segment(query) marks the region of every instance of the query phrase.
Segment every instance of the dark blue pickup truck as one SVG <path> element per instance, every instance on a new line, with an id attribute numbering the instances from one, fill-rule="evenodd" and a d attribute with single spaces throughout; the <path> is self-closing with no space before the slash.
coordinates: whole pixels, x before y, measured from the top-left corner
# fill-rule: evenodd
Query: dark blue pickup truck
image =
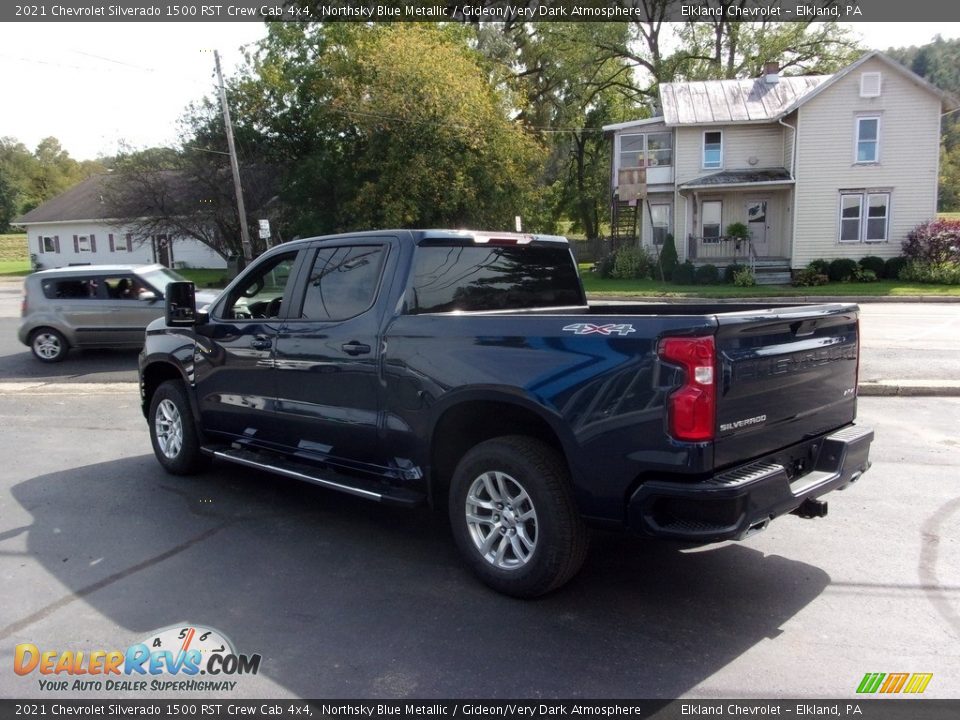
<path id="1" fill-rule="evenodd" d="M 197 310 L 189 282 L 168 285 L 166 317 L 149 325 L 140 364 L 142 402 L 157 459 L 170 473 L 195 473 L 213 458 L 307 481 L 373 500 L 408 505 L 431 503 L 448 507 L 455 541 L 473 570 L 491 587 L 516 596 L 537 596 L 560 586 L 577 572 L 587 551 L 590 524 L 627 528 L 648 536 L 701 543 L 744 538 L 784 513 L 816 518 L 827 513 L 821 496 L 856 481 L 867 468 L 872 431 L 857 425 L 858 311 L 856 305 L 588 305 L 570 248 L 562 237 L 498 233 L 396 230 L 299 240 L 271 249 L 247 269 L 208 307 Z"/>

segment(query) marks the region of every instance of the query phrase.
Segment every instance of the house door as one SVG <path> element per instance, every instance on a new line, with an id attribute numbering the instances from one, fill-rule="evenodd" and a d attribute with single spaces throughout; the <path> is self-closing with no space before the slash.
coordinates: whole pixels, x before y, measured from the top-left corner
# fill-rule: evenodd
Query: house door
<path id="1" fill-rule="evenodd" d="M 156 262 L 166 267 L 171 267 L 170 246 L 168 236 L 164 235 L 159 235 L 154 238 L 154 252 Z"/>
<path id="2" fill-rule="evenodd" d="M 768 202 L 764 200 L 752 200 L 747 202 L 745 207 L 746 211 L 747 225 L 751 235 L 754 249 L 758 257 L 769 257 L 770 251 L 768 232 L 769 228 L 768 213 Z"/>

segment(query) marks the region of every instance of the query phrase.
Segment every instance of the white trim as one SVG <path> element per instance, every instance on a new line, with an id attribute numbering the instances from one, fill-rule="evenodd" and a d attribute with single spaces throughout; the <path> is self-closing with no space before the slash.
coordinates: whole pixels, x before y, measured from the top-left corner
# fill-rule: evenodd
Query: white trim
<path id="1" fill-rule="evenodd" d="M 864 192 L 846 192 L 840 191 L 838 199 L 838 217 L 837 240 L 838 244 L 861 244 L 863 235 L 863 226 Z M 857 220 L 858 224 L 857 239 L 846 240 L 842 239 L 844 218 L 843 213 L 843 201 L 845 197 L 855 197 L 859 199 Z"/>
<path id="2" fill-rule="evenodd" d="M 892 212 L 892 193 L 887 190 L 882 192 L 865 192 L 864 197 L 865 219 L 863 237 L 863 243 L 872 245 L 889 243 L 890 237 L 890 223 Z M 869 214 L 870 198 L 878 195 L 882 195 L 886 197 L 884 222 L 885 222 L 883 239 L 870 239 L 866 237 L 869 232 L 869 226 L 870 218 Z"/>
<path id="3" fill-rule="evenodd" d="M 853 161 L 854 165 L 875 165 L 880 163 L 881 137 L 881 114 L 871 113 L 873 114 L 854 115 L 854 156 Z M 865 120 L 876 120 L 876 127 L 875 152 L 875 157 L 871 160 L 859 160 L 860 130 L 860 123 Z"/>
<path id="4" fill-rule="evenodd" d="M 625 130 L 631 129 L 635 127 L 643 127 L 660 122 L 665 124 L 664 117 L 660 116 L 653 118 L 625 122 L 602 126 L 602 131 L 607 132 Z"/>
<path id="5" fill-rule="evenodd" d="M 710 129 L 702 131 L 701 156 L 701 169 L 708 170 L 724 170 L 724 134 L 722 129 Z M 720 133 L 720 156 L 719 165 L 706 165 L 706 133 Z"/>
<path id="6" fill-rule="evenodd" d="M 893 193 L 891 189 L 858 189 L 846 190 L 840 189 L 838 195 L 836 239 L 839 245 L 876 245 L 889 244 L 892 213 L 892 197 Z M 869 199 L 873 196 L 886 196 L 884 235 L 884 239 L 867 239 L 869 220 Z M 857 239 L 842 240 L 843 222 L 843 200 L 846 196 L 859 198 L 858 235 Z"/>

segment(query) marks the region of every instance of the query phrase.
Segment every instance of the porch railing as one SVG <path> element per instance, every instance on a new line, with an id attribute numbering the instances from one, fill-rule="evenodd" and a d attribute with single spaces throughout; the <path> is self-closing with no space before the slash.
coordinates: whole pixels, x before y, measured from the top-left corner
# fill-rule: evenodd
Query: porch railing
<path id="1" fill-rule="evenodd" d="M 753 269 L 758 256 L 751 239 L 722 236 L 715 238 L 706 238 L 702 236 L 688 235 L 688 258 L 693 261 L 702 260 L 716 260 L 740 262 L 742 260 Z"/>

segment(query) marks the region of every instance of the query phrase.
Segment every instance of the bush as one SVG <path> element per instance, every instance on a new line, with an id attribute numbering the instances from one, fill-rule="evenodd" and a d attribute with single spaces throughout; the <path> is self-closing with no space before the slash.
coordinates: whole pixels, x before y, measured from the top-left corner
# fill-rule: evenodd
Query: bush
<path id="1" fill-rule="evenodd" d="M 690 285 L 694 284 L 696 270 L 693 264 L 689 260 L 676 266 L 673 273 L 672 279 L 675 284 L 682 285 Z"/>
<path id="2" fill-rule="evenodd" d="M 798 271 L 795 275 L 791 284 L 796 287 L 809 287 L 826 285 L 829 281 L 829 277 L 825 274 L 818 272 L 816 267 L 812 267 L 813 263 L 805 269 Z"/>
<path id="3" fill-rule="evenodd" d="M 877 279 L 884 277 L 885 266 L 886 264 L 884 259 L 876 256 L 868 256 L 863 258 L 859 261 L 859 265 L 862 270 L 867 270 L 872 271 Z"/>
<path id="4" fill-rule="evenodd" d="M 615 255 L 612 277 L 619 279 L 651 279 L 654 263 L 648 252 L 643 247 L 623 247 L 618 250 Z"/>
<path id="5" fill-rule="evenodd" d="M 718 284 L 720 280 L 720 274 L 718 269 L 715 265 L 707 264 L 696 268 L 695 273 L 695 280 L 697 285 L 705 285 Z"/>
<path id="6" fill-rule="evenodd" d="M 740 264 L 733 263 L 725 267 L 723 276 L 724 282 L 728 284 L 735 284 L 735 275 L 746 267 Z"/>
<path id="7" fill-rule="evenodd" d="M 828 272 L 829 280 L 835 282 L 846 282 L 855 278 L 858 266 L 855 260 L 845 258 L 837 258 L 830 262 Z"/>
<path id="8" fill-rule="evenodd" d="M 678 257 L 673 234 L 668 234 L 661 249 L 659 261 L 662 272 L 663 279 L 669 281 L 672 277 L 674 271 L 678 263 Z"/>
<path id="9" fill-rule="evenodd" d="M 751 287 L 756 285 L 756 279 L 754 273 L 747 267 L 742 267 L 734 273 L 734 285 L 738 287 Z"/>
<path id="10" fill-rule="evenodd" d="M 890 258 L 886 260 L 883 275 L 884 278 L 894 280 L 899 278 L 902 270 L 906 265 L 908 261 L 905 257 L 901 256 L 900 257 Z"/>
<path id="11" fill-rule="evenodd" d="M 807 267 L 808 270 L 812 270 L 816 274 L 828 276 L 829 272 L 830 263 L 822 258 L 818 258 L 810 262 Z"/>
<path id="12" fill-rule="evenodd" d="M 900 279 L 913 282 L 936 284 L 960 285 L 960 263 L 933 263 L 918 261 L 913 261 L 904 266 L 900 274 Z"/>
<path id="13" fill-rule="evenodd" d="M 868 269 L 858 268 L 855 276 L 855 280 L 862 283 L 875 282 L 879 280 L 877 274 L 872 270 Z"/>
<path id="14" fill-rule="evenodd" d="M 908 260 L 926 263 L 936 266 L 946 263 L 960 263 L 960 220 L 944 220 L 929 221 L 918 226 L 911 231 L 903 243 L 903 254 Z"/>

